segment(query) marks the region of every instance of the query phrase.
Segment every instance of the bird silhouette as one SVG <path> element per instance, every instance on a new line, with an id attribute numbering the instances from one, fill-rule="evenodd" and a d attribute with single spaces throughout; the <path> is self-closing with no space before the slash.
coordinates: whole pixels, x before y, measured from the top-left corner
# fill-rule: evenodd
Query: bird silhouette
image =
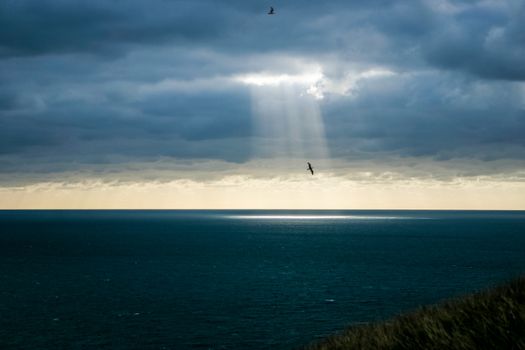
<path id="1" fill-rule="evenodd" d="M 273 7 L 270 7 L 270 11 L 269 9 L 268 15 L 274 15 L 275 14 L 274 9 Z"/>
<path id="2" fill-rule="evenodd" d="M 310 171 L 312 175 L 314 175 L 314 171 L 310 163 L 311 162 L 307 162 L 308 166 L 307 170 L 308 170 Z"/>

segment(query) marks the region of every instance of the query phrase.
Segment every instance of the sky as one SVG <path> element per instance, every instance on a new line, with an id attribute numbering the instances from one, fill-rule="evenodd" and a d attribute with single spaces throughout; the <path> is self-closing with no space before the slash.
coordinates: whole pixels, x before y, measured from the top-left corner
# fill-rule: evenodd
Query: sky
<path id="1" fill-rule="evenodd" d="M 525 2 L 521 0 L 344 0 L 320 1 L 173 0 L 1 0 L 0 5 L 0 209 L 119 208 L 394 209 L 525 209 Z M 306 161 L 313 163 L 315 175 L 307 173 Z M 267 15 L 270 6 L 275 8 L 276 15 Z"/>

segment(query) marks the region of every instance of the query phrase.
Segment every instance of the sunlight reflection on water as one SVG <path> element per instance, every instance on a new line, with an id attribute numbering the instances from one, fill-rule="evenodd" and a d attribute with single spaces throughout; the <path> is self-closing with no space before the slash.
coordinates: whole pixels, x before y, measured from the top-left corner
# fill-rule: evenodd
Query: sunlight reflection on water
<path id="1" fill-rule="evenodd" d="M 230 215 L 225 218 L 232 219 L 243 219 L 250 220 L 248 219 L 267 220 L 384 220 L 407 219 L 416 219 L 412 217 L 392 216 L 373 216 L 351 215 Z"/>

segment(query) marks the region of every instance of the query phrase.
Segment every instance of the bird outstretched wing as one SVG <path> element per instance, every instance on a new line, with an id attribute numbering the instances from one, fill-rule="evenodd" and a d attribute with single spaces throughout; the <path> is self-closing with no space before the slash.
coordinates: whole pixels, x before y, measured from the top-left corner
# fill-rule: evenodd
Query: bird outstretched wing
<path id="1" fill-rule="evenodd" d="M 313 167 L 312 167 L 310 162 L 307 162 L 308 166 L 307 170 L 311 172 L 312 175 L 314 175 L 314 172 Z"/>

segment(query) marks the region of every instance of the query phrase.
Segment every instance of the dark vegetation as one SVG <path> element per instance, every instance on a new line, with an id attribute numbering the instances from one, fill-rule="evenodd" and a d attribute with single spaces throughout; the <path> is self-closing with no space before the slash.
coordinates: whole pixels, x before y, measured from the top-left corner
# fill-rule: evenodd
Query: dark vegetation
<path id="1" fill-rule="evenodd" d="M 351 327 L 340 333 L 318 342 L 308 345 L 304 350 L 368 349 L 525 349 L 525 275 L 499 287 L 432 306 L 423 307 L 411 313 L 404 314 L 385 322 L 360 326 Z"/>

